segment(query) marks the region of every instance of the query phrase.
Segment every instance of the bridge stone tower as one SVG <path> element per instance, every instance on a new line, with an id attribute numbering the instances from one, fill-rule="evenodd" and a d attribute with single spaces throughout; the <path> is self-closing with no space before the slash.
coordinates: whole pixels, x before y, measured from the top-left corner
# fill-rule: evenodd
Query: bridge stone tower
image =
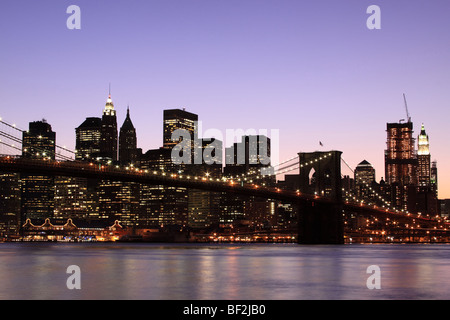
<path id="1" fill-rule="evenodd" d="M 342 151 L 330 151 L 326 152 L 299 153 L 300 169 L 299 180 L 299 188 L 301 193 L 329 199 L 330 203 L 319 202 L 313 200 L 315 199 L 299 202 L 299 232 L 298 241 L 302 244 L 343 244 L 344 240 L 342 206 L 341 153 Z"/>

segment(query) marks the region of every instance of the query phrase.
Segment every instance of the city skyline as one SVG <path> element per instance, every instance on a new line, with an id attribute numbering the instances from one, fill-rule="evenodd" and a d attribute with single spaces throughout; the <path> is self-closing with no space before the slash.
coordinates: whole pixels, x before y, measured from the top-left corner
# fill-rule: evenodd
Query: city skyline
<path id="1" fill-rule="evenodd" d="M 135 144 L 134 148 L 139 148 L 139 145 L 136 145 L 136 140 L 139 140 L 136 130 L 132 124 L 132 118 L 130 114 L 129 106 L 127 106 L 127 114 L 123 124 L 117 123 L 117 127 L 115 135 L 116 135 L 116 141 L 112 144 L 116 145 L 116 150 L 106 157 L 113 159 L 119 163 L 121 162 L 119 159 L 120 153 L 119 149 L 120 147 L 119 138 L 120 136 L 118 130 L 120 127 L 121 131 L 125 128 L 130 129 L 129 127 L 131 126 L 133 130 L 135 138 L 134 137 Z M 211 140 L 211 137 L 214 141 L 214 137 L 202 136 L 203 131 L 208 131 L 212 129 L 214 132 L 218 131 L 214 128 L 203 128 L 201 117 L 195 114 L 193 114 L 183 108 L 184 109 L 171 109 L 163 110 L 164 116 L 164 120 L 166 112 L 180 112 L 192 115 L 196 120 L 195 124 L 197 128 L 197 121 L 198 121 L 200 129 L 198 133 L 201 135 L 197 139 L 204 140 Z M 425 127 L 422 123 L 420 135 L 417 137 L 419 138 L 411 137 L 411 146 L 407 148 L 413 147 L 415 151 L 411 156 L 416 159 L 420 159 L 421 152 L 420 151 L 422 146 L 420 144 L 421 137 L 425 131 Z M 220 163 L 226 175 L 227 164 L 233 164 L 234 164 L 236 159 L 231 161 L 230 163 L 224 160 L 227 153 L 226 149 L 233 148 L 232 142 L 229 147 L 222 147 L 222 142 L 230 142 L 226 139 L 223 141 L 219 141 L 221 146 L 223 160 L 216 159 L 218 165 Z M 159 148 L 166 148 L 167 141 L 170 141 L 170 132 L 166 132 L 166 129 L 164 129 L 163 138 L 161 144 L 153 149 L 143 150 L 140 147 L 141 156 L 145 156 L 145 152 L 151 152 L 158 151 Z M 114 106 L 114 102 L 112 98 L 111 93 L 109 93 L 105 104 L 105 108 L 103 111 L 103 115 L 110 108 L 113 112 L 116 118 L 117 111 Z M 68 155 L 73 157 L 76 153 L 74 160 L 88 161 L 89 157 L 83 156 L 76 148 L 72 150 L 68 149 L 64 145 L 62 152 L 66 151 L 73 152 L 73 155 Z M 388 128 L 392 127 L 402 127 L 406 126 L 409 127 L 413 127 L 414 123 L 410 119 L 408 121 L 401 119 L 398 123 L 386 123 Z M 296 172 L 291 169 L 286 170 L 280 170 L 280 172 L 275 174 L 276 177 L 282 181 L 285 177 L 283 176 L 286 174 L 295 174 Z M 86 117 L 85 119 L 75 131 L 77 131 L 88 123 L 96 120 L 101 121 L 101 117 Z M 248 140 L 248 136 L 242 135 L 243 136 L 235 135 L 240 133 L 240 131 L 235 129 L 231 129 L 235 132 L 234 141 L 234 148 L 236 148 L 236 143 L 240 143 L 242 139 L 247 138 Z M 377 178 L 377 172 L 375 168 L 369 163 L 368 163 L 373 169 L 373 181 L 378 182 L 381 180 L 387 181 L 388 177 Z M 356 166 L 352 170 L 352 172 L 347 172 L 352 180 L 358 167 L 358 166 L 368 162 L 364 159 Z M 283 163 L 290 162 L 286 159 L 280 159 L 279 162 L 270 164 L 276 168 L 275 173 L 278 169 L 278 164 L 279 163 Z M 30 126 L 35 123 L 43 122 L 47 126 L 47 120 L 45 119 L 28 122 Z M 388 169 L 385 161 L 383 174 L 388 175 Z M 55 135 L 56 133 L 56 139 L 54 137 L 53 140 L 56 140 L 56 146 L 59 148 L 62 146 L 58 144 L 56 131 L 52 133 Z M 274 148 L 278 147 L 279 142 L 277 139 L 275 146 L 270 146 L 270 142 L 268 144 L 269 148 Z M 430 158 L 429 149 L 428 135 L 426 135 L 428 145 L 427 150 L 428 156 Z M 348 171 L 349 168 L 344 165 L 342 165 L 343 172 Z M 431 168 L 431 163 L 429 159 L 428 161 L 429 171 Z M 175 146 L 178 142 L 176 143 L 171 143 L 171 147 Z M 103 157 L 101 151 L 97 156 Z M 319 146 L 320 144 L 323 149 L 323 145 L 321 141 L 319 141 Z M 134 159 L 133 161 L 127 160 L 131 162 L 129 163 L 134 163 Z M 166 126 L 165 119 L 164 121 L 164 126 Z M 192 161 L 193 165 L 195 163 L 193 159 Z M 389 137 L 387 143 L 389 145 Z M 412 149 L 408 149 L 410 153 Z M 213 166 L 216 164 L 214 161 Z M 21 130 L 24 128 L 18 128 Z M 244 131 L 243 134 L 247 134 Z M 125 139 L 124 141 L 123 141 L 125 146 Z M 90 157 L 94 160 L 96 160 L 92 157 Z M 355 183 L 356 181 L 356 175 L 355 177 Z M 3 147 L 6 149 L 8 147 Z M 194 125 L 194 122 L 191 123 Z M 26 130 L 30 129 L 23 130 L 29 132 Z M 75 134 L 78 136 L 78 133 Z M 78 142 L 75 144 L 78 145 Z M 51 124 L 49 124 L 51 128 Z M 224 136 L 227 134 L 223 134 Z M 379 172 L 378 176 L 380 176 Z M 77 155 L 79 158 L 78 160 Z M 113 158 L 118 157 L 115 159 Z M 99 160 L 100 158 L 96 159 Z"/>
<path id="2" fill-rule="evenodd" d="M 445 144 L 448 131 L 445 121 L 448 111 L 445 107 L 449 100 L 445 88 L 449 78 L 449 66 L 445 54 L 450 43 L 442 41 L 449 22 L 445 18 L 446 1 L 438 1 L 425 5 L 415 2 L 400 1 L 395 3 L 376 1 L 382 11 L 382 30 L 368 30 L 365 23 L 368 16 L 365 9 L 373 3 L 358 1 L 307 3 L 269 1 L 219 4 L 200 1 L 186 3 L 136 2 L 130 6 L 121 1 L 115 3 L 76 1 L 82 11 L 82 30 L 68 30 L 65 25 L 67 4 L 18 2 L 5 1 L 0 5 L 1 37 L 9 50 L 2 53 L 1 65 L 5 71 L 0 93 L 4 97 L 1 117 L 25 129 L 29 122 L 46 118 L 57 134 L 57 143 L 75 150 L 75 129 L 88 117 L 100 117 L 110 84 L 119 125 L 123 124 L 128 104 L 138 138 L 138 147 L 146 150 L 158 148 L 162 143 L 162 109 L 183 108 L 198 115 L 206 128 L 228 129 L 251 128 L 280 129 L 280 160 L 291 158 L 299 152 L 320 150 L 319 140 L 328 149 L 341 150 L 345 159 L 353 168 L 364 159 L 375 166 L 377 182 L 384 176 L 384 151 L 386 147 L 386 125 L 406 118 L 402 94 L 406 93 L 416 140 L 423 122 L 430 138 L 431 161 L 437 160 L 439 176 L 439 198 L 450 198 L 449 168 L 445 165 L 449 155 Z"/>

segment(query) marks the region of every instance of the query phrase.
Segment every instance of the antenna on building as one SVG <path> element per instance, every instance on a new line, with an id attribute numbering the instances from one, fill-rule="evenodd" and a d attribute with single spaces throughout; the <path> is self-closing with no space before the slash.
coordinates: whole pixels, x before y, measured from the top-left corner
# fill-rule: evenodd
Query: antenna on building
<path id="1" fill-rule="evenodd" d="M 408 107 L 405 94 L 403 94 L 404 101 L 407 117 L 407 122 L 409 123 L 411 122 L 411 118 L 408 110 Z"/>

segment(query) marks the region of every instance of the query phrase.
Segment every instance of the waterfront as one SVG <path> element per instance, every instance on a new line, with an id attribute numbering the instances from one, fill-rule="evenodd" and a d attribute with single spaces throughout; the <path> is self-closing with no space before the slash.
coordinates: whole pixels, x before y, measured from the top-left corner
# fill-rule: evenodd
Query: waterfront
<path id="1" fill-rule="evenodd" d="M 398 244 L 323 246 L 305 246 L 292 244 L 147 244 L 105 243 L 81 244 L 46 243 L 0 243 L 0 299 L 98 299 L 207 300 L 211 299 L 228 300 L 259 299 L 272 300 L 325 299 L 447 299 L 450 295 L 450 281 L 447 275 L 450 270 L 450 245 L 426 245 Z M 65 284 L 69 275 L 65 272 L 69 265 L 78 265 L 81 271 L 81 290 L 69 290 Z M 369 290 L 365 284 L 369 276 L 366 271 L 369 265 L 378 265 L 381 270 L 381 289 Z"/>

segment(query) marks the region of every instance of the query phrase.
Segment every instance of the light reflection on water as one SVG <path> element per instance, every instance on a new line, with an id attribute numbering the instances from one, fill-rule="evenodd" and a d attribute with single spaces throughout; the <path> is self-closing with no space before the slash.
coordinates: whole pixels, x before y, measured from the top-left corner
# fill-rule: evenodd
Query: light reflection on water
<path id="1" fill-rule="evenodd" d="M 450 299 L 450 245 L 356 245 L 334 246 L 304 246 L 293 244 L 246 244 L 242 245 L 222 244 L 80 244 L 43 243 L 0 243 L 0 299 L 158 299 L 171 300 L 188 299 L 205 300 L 209 299 L 234 300 L 252 299 L 277 300 L 322 299 Z M 66 286 L 67 275 L 66 270 L 69 265 L 78 265 L 81 269 L 81 290 L 69 290 Z M 370 265 L 378 265 L 381 269 L 381 290 L 369 290 L 366 286 L 367 279 L 370 275 L 365 272 Z"/>

